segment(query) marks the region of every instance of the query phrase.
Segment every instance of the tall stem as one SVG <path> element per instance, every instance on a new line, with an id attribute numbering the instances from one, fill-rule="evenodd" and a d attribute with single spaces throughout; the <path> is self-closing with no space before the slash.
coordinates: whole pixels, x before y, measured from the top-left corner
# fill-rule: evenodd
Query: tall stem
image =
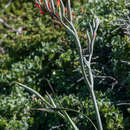
<path id="1" fill-rule="evenodd" d="M 95 94 L 93 90 L 92 89 L 91 94 L 94 105 L 96 116 L 98 127 L 99 130 L 103 130 L 102 124 L 99 111 L 98 108 L 98 106 L 96 100 Z"/>
<path id="2" fill-rule="evenodd" d="M 91 69 L 91 64 L 90 66 L 91 62 L 90 64 L 91 61 L 87 62 L 89 63 L 87 67 L 88 67 L 88 69 L 90 80 L 88 80 L 85 70 L 85 68 L 83 58 L 83 54 L 79 38 L 74 26 L 73 25 L 72 23 L 72 27 L 75 33 L 75 36 L 74 34 L 76 41 L 76 43 L 79 55 L 80 60 L 80 64 L 82 72 L 82 74 L 84 78 L 84 80 L 87 86 L 88 86 L 91 93 L 92 99 L 94 105 L 96 117 L 97 121 L 98 127 L 99 130 L 103 130 L 102 124 L 99 111 L 96 100 L 95 94 L 93 89 L 94 85 L 94 81 Z"/>
<path id="3" fill-rule="evenodd" d="M 90 80 L 91 85 L 90 90 L 92 98 L 92 99 L 94 106 L 96 116 L 98 127 L 99 130 L 103 130 L 102 124 L 99 111 L 96 98 L 94 91 L 94 82 L 93 75 L 91 70 L 91 66 L 89 62 L 89 67 L 88 68 Z"/>

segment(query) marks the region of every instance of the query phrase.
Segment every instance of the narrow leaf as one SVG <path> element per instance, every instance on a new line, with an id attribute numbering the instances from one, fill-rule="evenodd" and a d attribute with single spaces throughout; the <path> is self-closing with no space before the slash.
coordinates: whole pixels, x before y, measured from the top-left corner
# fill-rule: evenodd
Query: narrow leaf
<path id="1" fill-rule="evenodd" d="M 65 10 L 64 3 L 61 1 L 63 0 L 59 1 L 61 2 L 60 7 L 61 7 L 61 11 L 62 17 L 65 17 Z"/>
<path id="2" fill-rule="evenodd" d="M 67 9 L 70 22 L 72 22 L 72 16 L 71 5 L 70 0 L 68 0 Z"/>
<path id="3" fill-rule="evenodd" d="M 54 0 L 49 1 L 51 2 L 51 7 L 54 14 L 55 14 L 55 9 Z"/>
<path id="4" fill-rule="evenodd" d="M 49 98 L 51 102 L 54 107 L 55 109 L 56 107 L 56 105 L 53 99 L 49 93 L 47 92 L 46 92 L 48 96 L 48 98 Z"/>
<path id="5" fill-rule="evenodd" d="M 15 83 L 22 87 L 26 89 L 30 92 L 34 94 L 39 97 L 42 101 L 50 107 L 53 106 L 48 102 L 37 92 L 31 88 L 26 86 L 27 85 L 24 85 L 18 82 L 13 82 Z"/>

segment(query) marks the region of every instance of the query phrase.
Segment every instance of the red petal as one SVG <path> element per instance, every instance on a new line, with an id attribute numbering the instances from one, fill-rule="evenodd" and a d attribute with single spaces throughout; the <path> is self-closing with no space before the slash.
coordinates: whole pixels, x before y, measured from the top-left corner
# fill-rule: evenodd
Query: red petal
<path id="1" fill-rule="evenodd" d="M 59 15 L 56 11 L 56 15 L 58 18 Z"/>
<path id="2" fill-rule="evenodd" d="M 43 16 L 45 14 L 44 10 L 43 12 L 41 8 L 40 10 L 40 12 Z"/>
<path id="3" fill-rule="evenodd" d="M 48 6 L 51 11 L 51 9 L 50 2 L 47 0 Z"/>
<path id="4" fill-rule="evenodd" d="M 59 9 L 60 4 L 60 0 L 57 0 L 57 6 Z"/>
<path id="5" fill-rule="evenodd" d="M 37 2 L 36 5 L 39 9 L 40 7 L 40 6 Z"/>

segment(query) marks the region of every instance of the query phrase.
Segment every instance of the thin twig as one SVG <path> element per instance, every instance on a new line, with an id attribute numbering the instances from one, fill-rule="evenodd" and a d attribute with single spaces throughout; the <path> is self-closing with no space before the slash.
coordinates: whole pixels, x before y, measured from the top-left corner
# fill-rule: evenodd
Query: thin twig
<path id="1" fill-rule="evenodd" d="M 4 25 L 3 26 L 7 28 L 8 29 L 12 30 L 12 31 L 17 33 L 18 34 L 22 34 L 23 33 L 22 28 L 23 27 L 18 27 L 20 28 L 16 29 L 12 27 L 8 24 L 1 18 L 0 19 L 0 23 Z"/>
<path id="2" fill-rule="evenodd" d="M 13 0 L 9 0 L 8 5 L 7 3 L 2 11 L 3 12 L 9 7 Z"/>
<path id="3" fill-rule="evenodd" d="M 119 106 L 124 106 L 125 105 L 130 106 L 130 103 L 118 103 L 114 105 Z"/>
<path id="4" fill-rule="evenodd" d="M 63 127 L 67 125 L 64 124 L 59 124 L 61 125 L 53 126 L 48 130 L 58 129 Z"/>

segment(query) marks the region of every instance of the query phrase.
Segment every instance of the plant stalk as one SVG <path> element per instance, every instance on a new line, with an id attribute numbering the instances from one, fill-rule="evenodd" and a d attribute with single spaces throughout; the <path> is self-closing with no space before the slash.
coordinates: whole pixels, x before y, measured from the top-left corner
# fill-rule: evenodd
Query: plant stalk
<path id="1" fill-rule="evenodd" d="M 91 61 L 87 63 L 89 63 L 87 67 L 88 67 L 88 70 L 90 79 L 89 81 L 85 72 L 85 68 L 83 60 L 83 54 L 79 38 L 75 28 L 73 25 L 72 23 L 72 25 L 73 29 L 75 33 L 75 36 L 74 34 L 76 41 L 76 45 L 78 50 L 80 61 L 81 68 L 84 79 L 85 82 L 88 87 L 89 85 L 89 91 L 91 92 L 92 100 L 94 105 L 96 116 L 98 127 L 99 130 L 103 130 L 102 124 L 99 111 L 98 106 L 96 100 L 95 94 L 93 89 L 94 85 L 94 82 L 92 73 L 91 68 L 91 64 L 90 66 L 91 62 L 90 64 Z"/>
<path id="2" fill-rule="evenodd" d="M 91 94 L 94 105 L 96 117 L 97 121 L 98 127 L 99 130 L 103 130 L 102 124 L 99 111 L 98 106 L 97 104 L 95 95 L 94 90 L 91 90 Z"/>

